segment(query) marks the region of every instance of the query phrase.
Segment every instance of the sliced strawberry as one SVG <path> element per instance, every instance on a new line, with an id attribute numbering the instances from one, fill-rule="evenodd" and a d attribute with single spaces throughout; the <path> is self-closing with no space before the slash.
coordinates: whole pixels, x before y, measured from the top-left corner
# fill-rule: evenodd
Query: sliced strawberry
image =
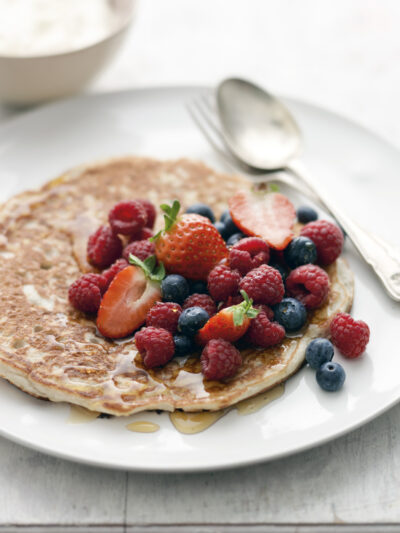
<path id="1" fill-rule="evenodd" d="M 241 291 L 244 301 L 237 305 L 222 309 L 217 314 L 210 318 L 203 328 L 199 330 L 196 336 L 196 342 L 201 345 L 205 345 L 212 339 L 223 339 L 230 342 L 234 342 L 243 336 L 246 332 L 250 324 L 250 320 L 258 315 L 259 311 L 252 307 L 252 302 L 244 291 Z"/>
<path id="2" fill-rule="evenodd" d="M 109 338 L 119 338 L 124 337 L 131 333 L 142 325 L 145 321 L 148 312 L 155 302 L 161 300 L 160 282 L 150 280 L 145 274 L 141 268 L 137 266 L 128 266 L 116 275 L 102 299 L 98 313 L 97 322 L 97 326 L 101 334 Z"/>
<path id="3" fill-rule="evenodd" d="M 286 196 L 276 192 L 270 192 L 266 193 L 246 191 L 238 191 L 229 201 L 229 210 L 232 218 L 235 223 L 244 233 L 262 238 L 273 248 L 280 250 L 284 249 L 294 236 L 292 230 L 296 215 L 295 208 Z"/>

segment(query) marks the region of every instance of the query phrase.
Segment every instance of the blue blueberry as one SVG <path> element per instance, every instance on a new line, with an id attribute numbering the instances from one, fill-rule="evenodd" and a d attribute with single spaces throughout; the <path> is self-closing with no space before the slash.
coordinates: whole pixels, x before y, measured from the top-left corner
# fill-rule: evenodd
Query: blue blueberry
<path id="1" fill-rule="evenodd" d="M 215 216 L 212 210 L 208 205 L 201 203 L 197 203 L 192 205 L 187 208 L 186 213 L 192 213 L 201 215 L 208 218 L 213 224 L 215 221 Z"/>
<path id="2" fill-rule="evenodd" d="M 228 213 L 223 222 L 225 226 L 225 232 L 224 230 L 225 238 L 226 239 L 227 239 L 232 235 L 236 233 L 240 233 L 240 231 L 235 224 L 232 219 L 229 213 Z"/>
<path id="3" fill-rule="evenodd" d="M 281 302 L 273 307 L 275 320 L 281 324 L 285 329 L 286 332 L 295 332 L 302 328 L 306 322 L 307 318 L 307 314 L 305 306 L 299 301 L 293 298 L 284 298 Z"/>
<path id="4" fill-rule="evenodd" d="M 181 314 L 178 321 L 178 331 L 185 335 L 190 336 L 194 336 L 198 330 L 202 328 L 206 323 L 209 319 L 208 313 L 203 309 L 196 306 L 185 309 Z"/>
<path id="5" fill-rule="evenodd" d="M 287 277 L 289 273 L 288 269 L 284 266 L 278 263 L 270 263 L 270 266 L 275 269 L 279 271 L 281 275 L 283 281 L 285 282 Z"/>
<path id="6" fill-rule="evenodd" d="M 189 295 L 189 285 L 187 281 L 182 275 L 172 274 L 165 277 L 161 284 L 162 297 L 164 301 L 173 302 L 180 304 L 182 304 Z"/>
<path id="7" fill-rule="evenodd" d="M 332 343 L 328 340 L 324 338 L 316 338 L 309 343 L 306 350 L 306 359 L 308 363 L 312 368 L 317 369 L 323 364 L 332 360 L 334 353 L 334 349 Z"/>
<path id="8" fill-rule="evenodd" d="M 194 350 L 193 342 L 192 338 L 182 334 L 175 334 L 173 337 L 174 342 L 175 346 L 175 356 L 182 356 L 186 355 L 190 353 Z"/>
<path id="9" fill-rule="evenodd" d="M 302 223 L 306 223 L 314 221 L 318 219 L 318 214 L 315 209 L 309 206 L 300 206 L 297 210 L 297 215 L 298 221 Z"/>
<path id="10" fill-rule="evenodd" d="M 235 233 L 228 238 L 226 242 L 227 246 L 232 246 L 234 245 L 241 240 L 246 237 L 246 235 L 240 232 L 239 233 Z"/>
<path id="11" fill-rule="evenodd" d="M 300 236 L 294 238 L 284 250 L 284 258 L 289 267 L 293 269 L 305 264 L 315 263 L 317 259 L 317 252 L 315 244 L 307 237 Z"/>
<path id="12" fill-rule="evenodd" d="M 229 210 L 225 210 L 221 215 L 220 217 L 220 221 L 224 224 L 227 218 L 231 218 Z"/>
<path id="13" fill-rule="evenodd" d="M 190 281 L 189 279 L 189 284 L 190 294 L 208 294 L 207 283 L 203 281 L 198 280 L 194 280 Z"/>
<path id="14" fill-rule="evenodd" d="M 222 237 L 225 238 L 226 231 L 225 224 L 222 222 L 218 221 L 214 223 L 214 225 Z"/>
<path id="15" fill-rule="evenodd" d="M 316 375 L 316 379 L 320 387 L 325 391 L 334 392 L 338 390 L 343 386 L 346 376 L 345 372 L 343 368 L 339 363 L 331 362 L 326 362 L 317 370 Z"/>

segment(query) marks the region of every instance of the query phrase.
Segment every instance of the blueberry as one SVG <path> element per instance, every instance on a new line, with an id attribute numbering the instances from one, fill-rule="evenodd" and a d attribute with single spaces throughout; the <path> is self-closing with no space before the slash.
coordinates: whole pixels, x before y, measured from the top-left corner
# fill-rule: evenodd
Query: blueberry
<path id="1" fill-rule="evenodd" d="M 223 222 L 225 225 L 225 239 L 227 239 L 232 235 L 236 233 L 240 233 L 240 231 L 235 224 L 232 219 L 229 213 L 228 213 Z"/>
<path id="2" fill-rule="evenodd" d="M 184 277 L 180 275 L 173 274 L 165 277 L 161 284 L 162 297 L 164 301 L 174 302 L 180 304 L 189 296 L 189 285 L 187 281 Z"/>
<path id="3" fill-rule="evenodd" d="M 202 328 L 209 319 L 208 313 L 203 309 L 196 306 L 185 309 L 181 314 L 178 321 L 178 330 L 183 334 L 189 336 L 193 336 L 198 330 Z"/>
<path id="4" fill-rule="evenodd" d="M 189 284 L 190 294 L 208 294 L 207 283 L 203 281 L 197 280 L 190 281 L 189 279 Z"/>
<path id="5" fill-rule="evenodd" d="M 221 215 L 220 217 L 220 221 L 224 224 L 227 218 L 231 218 L 229 210 L 225 210 Z"/>
<path id="6" fill-rule="evenodd" d="M 273 307 L 275 320 L 281 324 L 285 328 L 286 332 L 294 332 L 302 328 L 307 319 L 307 314 L 305 306 L 299 301 L 293 298 L 284 298 L 281 302 Z"/>
<path id="7" fill-rule="evenodd" d="M 278 263 L 270 263 L 270 266 L 275 269 L 279 271 L 281 275 L 283 281 L 285 282 L 286 279 L 289 273 L 288 269 L 284 266 Z"/>
<path id="8" fill-rule="evenodd" d="M 306 350 L 306 359 L 308 363 L 312 368 L 317 369 L 324 363 L 331 361 L 334 354 L 334 349 L 332 343 L 328 340 L 324 338 L 316 338 L 309 343 Z"/>
<path id="9" fill-rule="evenodd" d="M 214 225 L 222 237 L 225 238 L 225 235 L 226 231 L 225 224 L 222 222 L 218 221 L 214 223 Z"/>
<path id="10" fill-rule="evenodd" d="M 246 237 L 246 235 L 242 233 L 238 232 L 240 233 L 235 233 L 228 238 L 226 242 L 227 246 L 232 246 L 234 245 L 242 239 Z"/>
<path id="11" fill-rule="evenodd" d="M 325 391 L 334 392 L 338 390 L 342 387 L 345 380 L 346 375 L 344 370 L 342 366 L 338 363 L 332 362 L 326 362 L 317 370 L 316 375 L 316 379 L 320 387 Z"/>
<path id="12" fill-rule="evenodd" d="M 289 267 L 293 269 L 304 264 L 315 263 L 317 259 L 317 253 L 315 244 L 307 237 L 300 236 L 294 238 L 289 244 L 284 251 L 284 258 Z"/>
<path id="13" fill-rule="evenodd" d="M 312 207 L 308 206 L 300 206 L 297 210 L 297 215 L 298 221 L 302 223 L 306 223 L 314 221 L 318 219 L 318 213 Z"/>
<path id="14" fill-rule="evenodd" d="M 188 354 L 192 352 L 194 348 L 192 339 L 191 338 L 181 334 L 177 334 L 173 336 L 173 338 L 175 346 L 175 356 L 183 356 Z"/>
<path id="15" fill-rule="evenodd" d="M 213 224 L 215 221 L 215 216 L 212 210 L 208 205 L 201 203 L 197 203 L 192 205 L 187 208 L 186 213 L 192 213 L 201 215 L 208 218 Z"/>

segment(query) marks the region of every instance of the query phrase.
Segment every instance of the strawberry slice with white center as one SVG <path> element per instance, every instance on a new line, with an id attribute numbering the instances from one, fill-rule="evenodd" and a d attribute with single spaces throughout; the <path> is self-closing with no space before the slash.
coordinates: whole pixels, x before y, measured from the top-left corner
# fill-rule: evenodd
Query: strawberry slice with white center
<path id="1" fill-rule="evenodd" d="M 284 249 L 293 237 L 293 227 L 296 217 L 295 208 L 288 198 L 280 193 L 275 192 L 253 191 L 238 191 L 229 201 L 229 210 L 232 218 L 236 225 L 247 235 L 251 235 L 259 237 L 265 240 L 269 246 L 278 250 Z"/>
<path id="2" fill-rule="evenodd" d="M 141 266 L 128 266 L 116 275 L 102 299 L 97 318 L 97 326 L 101 334 L 109 338 L 120 338 L 125 337 L 144 324 L 148 311 L 156 302 L 161 300 L 161 280 L 165 275 L 164 267 L 160 265 L 153 275 L 156 260 L 153 255 L 143 262 L 131 255 L 130 262 Z"/>

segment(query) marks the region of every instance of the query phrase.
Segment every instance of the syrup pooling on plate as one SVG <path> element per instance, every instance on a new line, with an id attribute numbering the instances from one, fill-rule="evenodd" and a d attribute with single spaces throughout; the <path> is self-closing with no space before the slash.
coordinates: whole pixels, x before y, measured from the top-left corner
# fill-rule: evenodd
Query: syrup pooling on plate
<path id="1" fill-rule="evenodd" d="M 142 421 L 136 421 L 126 425 L 125 427 L 130 431 L 134 432 L 145 433 L 153 433 L 159 430 L 160 428 L 161 427 L 157 424 L 148 421 L 144 421 L 140 420 Z"/>
<path id="2" fill-rule="evenodd" d="M 76 405 L 70 405 L 70 413 L 66 423 L 71 424 L 81 424 L 90 422 L 94 420 L 99 417 L 100 413 L 93 411 L 91 411 L 83 407 Z"/>

